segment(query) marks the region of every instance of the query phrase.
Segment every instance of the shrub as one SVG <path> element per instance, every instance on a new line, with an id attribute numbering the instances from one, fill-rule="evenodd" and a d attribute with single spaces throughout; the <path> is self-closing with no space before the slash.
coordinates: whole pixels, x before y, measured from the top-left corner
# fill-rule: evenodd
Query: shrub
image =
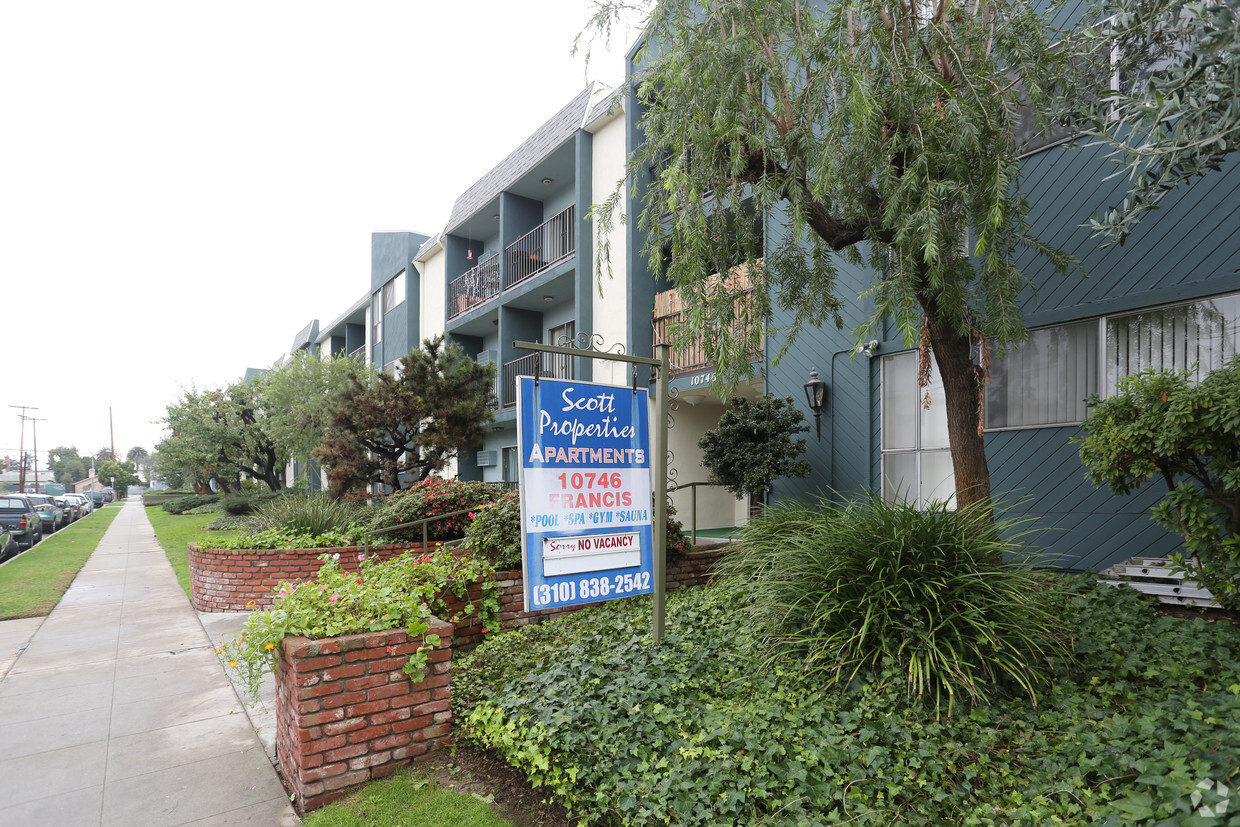
<path id="1" fill-rule="evenodd" d="M 781 476 L 802 477 L 808 475 L 811 469 L 809 462 L 799 458 L 806 449 L 806 440 L 793 440 L 797 434 L 808 431 L 803 415 L 791 397 L 780 398 L 767 394 L 753 401 L 740 397 L 734 397 L 714 428 L 706 432 L 697 443 L 702 450 L 702 464 L 710 470 L 711 481 L 722 485 L 739 498 L 747 494 L 755 500 L 761 499 L 773 480 Z"/>
<path id="2" fill-rule="evenodd" d="M 388 495 L 375 510 L 368 523 L 368 529 L 373 532 L 394 528 L 406 523 L 412 523 L 441 514 L 474 510 L 499 498 L 504 492 L 503 487 L 491 483 L 430 478 L 408 489 Z M 469 521 L 467 512 L 427 524 L 427 539 L 432 540 L 451 540 L 463 537 Z M 397 540 L 417 542 L 422 539 L 422 527 L 418 525 L 377 534 L 374 539 L 378 542 Z"/>
<path id="3" fill-rule="evenodd" d="M 314 579 L 298 583 L 282 582 L 275 588 L 276 600 L 269 610 L 252 612 L 241 635 L 217 651 L 227 669 L 235 672 L 254 698 L 263 674 L 275 669 L 280 656 L 279 646 L 286 636 L 298 635 L 313 639 L 403 628 L 414 638 L 425 635 L 424 644 L 402 669 L 420 682 L 427 651 L 439 641 L 427 633 L 430 615 L 453 623 L 468 615 L 478 614 L 485 626 L 499 626 L 498 586 L 493 578 L 494 569 L 479 558 L 442 551 L 431 556 L 412 552 L 382 563 L 360 552 L 358 572 L 340 569 L 339 554 L 321 556 L 324 563 Z M 482 592 L 478 603 L 467 602 L 461 614 L 452 615 L 442 597 L 447 589 L 464 598 L 470 583 L 481 580 Z"/>
<path id="4" fill-rule="evenodd" d="M 247 518 L 225 514 L 215 519 L 206 526 L 206 531 L 230 531 L 242 529 Z"/>
<path id="5" fill-rule="evenodd" d="M 494 502 L 481 505 L 472 516 L 472 520 L 466 528 L 462 546 L 472 552 L 490 560 L 497 569 L 512 569 L 521 567 L 521 526 L 519 493 L 514 490 L 505 493 Z"/>
<path id="6" fill-rule="evenodd" d="M 245 527 L 251 533 L 270 531 L 285 531 L 297 534 L 319 535 L 335 531 L 342 532 L 361 516 L 359 507 L 350 503 L 332 499 L 325 494 L 312 492 L 295 492 L 268 499 L 260 504 L 246 522 Z"/>
<path id="7" fill-rule="evenodd" d="M 365 531 L 355 524 L 349 524 L 340 530 L 334 529 L 315 534 L 283 528 L 276 528 L 255 532 L 244 531 L 234 536 L 222 538 L 209 538 L 198 541 L 198 545 L 203 548 L 268 550 L 283 549 L 339 548 L 364 545 L 366 541 Z"/>
<path id="8" fill-rule="evenodd" d="M 472 520 L 466 528 L 462 546 L 489 559 L 499 569 L 512 569 L 521 567 L 521 544 L 522 540 L 519 491 L 507 491 L 496 502 L 482 506 L 472 514 Z M 667 561 L 672 562 L 682 559 L 691 549 L 691 543 L 684 531 L 681 523 L 675 518 L 676 510 L 669 505 L 667 511 Z"/>
<path id="9" fill-rule="evenodd" d="M 1167 486 L 1167 496 L 1153 508 L 1153 519 L 1161 526 L 1184 537 L 1186 550 L 1200 561 L 1200 565 L 1185 566 L 1182 555 L 1177 555 L 1177 562 L 1207 587 L 1223 607 L 1240 611 L 1240 451 L 1240 356 L 1233 356 L 1222 368 L 1216 369 L 1195 385 L 1189 372 L 1141 372 L 1120 380 L 1118 394 L 1104 400 L 1094 396 L 1086 401 L 1094 410 L 1081 426 L 1080 455 L 1090 482 L 1099 487 L 1105 485 L 1116 495 L 1128 495 L 1156 477 Z"/>
<path id="10" fill-rule="evenodd" d="M 1014 537 L 1012 524 L 1000 520 L 993 530 L 971 509 L 952 510 L 941 502 L 921 510 L 885 502 L 873 492 L 852 502 L 785 503 L 742 530 L 742 551 L 720 562 L 720 577 L 748 594 L 756 628 L 766 629 L 773 657 L 792 658 L 830 683 L 847 683 L 863 671 L 878 673 L 888 662 L 899 668 L 908 694 L 939 708 L 945 699 L 949 713 L 958 697 L 976 703 L 1007 682 L 1036 700 L 1036 689 L 1046 681 L 1046 660 L 1068 655 L 1056 616 L 1045 606 L 1050 590 L 1044 578 L 1017 562 L 1003 562 L 1003 555 L 1017 550 L 1013 543 L 999 539 L 1000 532 Z"/>
<path id="11" fill-rule="evenodd" d="M 191 509 L 204 505 L 217 502 L 219 498 L 219 494 L 200 495 L 192 494 L 185 496 L 169 499 L 161 503 L 161 507 L 167 512 L 173 514 L 183 514 Z"/>

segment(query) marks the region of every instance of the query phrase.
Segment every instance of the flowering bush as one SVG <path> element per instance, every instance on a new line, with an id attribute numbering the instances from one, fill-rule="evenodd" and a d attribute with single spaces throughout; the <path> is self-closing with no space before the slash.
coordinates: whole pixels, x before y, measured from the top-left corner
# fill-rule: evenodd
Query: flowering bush
<path id="1" fill-rule="evenodd" d="M 384 499 L 372 515 L 367 526 L 370 531 L 378 531 L 444 514 L 469 511 L 496 500 L 503 492 L 503 487 L 490 483 L 430 478 L 404 491 L 395 492 Z M 427 537 L 431 540 L 449 540 L 463 538 L 469 521 L 468 514 L 460 514 L 427 524 Z M 423 538 L 421 525 L 414 525 L 409 528 L 385 532 L 375 537 L 376 541 L 386 542 L 392 540 L 419 541 Z"/>
<path id="2" fill-rule="evenodd" d="M 373 555 L 358 554 L 359 570 L 352 573 L 341 568 L 338 554 L 322 555 L 323 565 L 315 579 L 298 583 L 283 581 L 275 589 L 276 597 L 271 609 L 252 612 L 241 635 L 217 651 L 226 668 L 237 675 L 255 698 L 262 675 L 275 669 L 280 657 L 280 644 L 286 636 L 297 635 L 313 639 L 405 628 L 412 639 L 423 638 L 423 643 L 402 670 L 420 682 L 428 651 L 439 641 L 434 635 L 426 635 L 432 614 L 453 623 L 476 612 L 485 627 L 497 627 L 499 620 L 498 586 L 493 576 L 494 568 L 481 558 L 442 551 L 432 555 L 410 552 L 386 562 L 376 562 Z M 466 602 L 463 611 L 451 616 L 441 595 L 448 590 L 459 597 L 465 597 L 470 583 L 481 582 L 481 597 L 476 603 Z"/>

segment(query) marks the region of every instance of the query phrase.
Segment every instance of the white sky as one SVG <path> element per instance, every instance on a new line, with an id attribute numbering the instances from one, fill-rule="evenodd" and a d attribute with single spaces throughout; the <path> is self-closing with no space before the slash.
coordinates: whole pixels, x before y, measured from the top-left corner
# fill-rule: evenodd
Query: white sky
<path id="1" fill-rule="evenodd" d="M 17 457 L 22 423 L 13 405 L 34 406 L 41 466 L 50 447 L 74 444 L 84 455 L 109 445 L 109 409 L 119 456 L 138 444 L 151 451 L 163 432 L 157 421 L 188 386 L 218 387 L 239 379 L 246 367 L 266 367 L 288 349 L 296 333 L 314 318 L 328 324 L 369 289 L 370 233 L 406 230 L 433 233 L 443 228 L 453 200 L 587 85 L 585 54 L 570 56 L 572 41 L 591 15 L 589 0 L 328 3 L 315 0 L 219 0 L 211 3 L 38 0 L 3 4 L 0 19 L 0 319 L 7 356 L 0 396 L 0 455 Z M 588 77 L 615 85 L 623 76 L 623 54 L 636 35 L 625 31 L 610 46 L 596 42 Z M 32 425 L 27 423 L 24 447 L 32 448 Z"/>

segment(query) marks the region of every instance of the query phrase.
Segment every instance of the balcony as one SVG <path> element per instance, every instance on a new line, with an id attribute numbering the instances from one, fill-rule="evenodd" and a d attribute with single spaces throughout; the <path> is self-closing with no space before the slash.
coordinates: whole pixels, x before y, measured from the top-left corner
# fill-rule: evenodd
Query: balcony
<path id="1" fill-rule="evenodd" d="M 672 330 L 681 319 L 682 307 L 678 291 L 674 289 L 655 294 L 654 317 L 652 321 L 654 345 L 668 344 L 672 346 L 670 356 L 672 373 L 677 374 L 702 370 L 713 366 L 701 341 L 689 343 L 682 342 L 678 344 L 673 340 Z M 748 264 L 742 264 L 732 269 L 725 280 L 717 274 L 711 276 L 708 285 L 722 285 L 733 296 L 737 316 L 743 316 L 742 311 L 753 289 L 748 273 Z M 753 326 L 761 323 L 736 321 L 733 328 L 734 338 L 743 339 L 753 332 Z"/>
<path id="2" fill-rule="evenodd" d="M 505 409 L 515 407 L 517 396 L 517 377 L 534 375 L 535 365 L 539 364 L 537 360 L 541 359 L 540 375 L 549 379 L 574 379 L 573 358 L 564 354 L 544 353 L 536 352 L 506 363 L 503 367 L 503 376 L 504 388 L 503 405 Z"/>
<path id="3" fill-rule="evenodd" d="M 546 270 L 575 253 L 575 206 L 570 206 L 509 245 L 505 252 L 507 259 L 507 271 L 504 281 L 505 290 L 527 280 Z"/>
<path id="4" fill-rule="evenodd" d="M 449 318 L 454 318 L 487 301 L 500 292 L 500 254 L 496 252 L 484 258 L 474 267 L 450 283 L 449 288 Z"/>

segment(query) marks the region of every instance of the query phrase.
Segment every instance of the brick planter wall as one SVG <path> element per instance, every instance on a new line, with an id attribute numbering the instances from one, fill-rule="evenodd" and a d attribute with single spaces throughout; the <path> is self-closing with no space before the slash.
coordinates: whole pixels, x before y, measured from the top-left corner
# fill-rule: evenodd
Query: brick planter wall
<path id="1" fill-rule="evenodd" d="M 432 618 L 430 633 L 441 635 L 441 642 L 430 654 L 424 681 L 415 684 L 400 670 L 417 647 L 402 629 L 313 641 L 299 637 L 286 637 L 276 677 L 277 757 L 299 813 L 325 805 L 345 794 L 352 787 L 391 774 L 399 766 L 420 760 L 450 745 L 450 692 L 452 625 Z"/>
<path id="2" fill-rule="evenodd" d="M 321 566 L 320 555 L 339 553 L 341 568 L 350 571 L 358 570 L 358 553 L 375 554 L 382 561 L 399 555 L 410 548 L 421 549 L 421 543 L 323 549 L 234 550 L 201 548 L 195 544 L 188 545 L 192 606 L 200 612 L 243 612 L 271 607 L 274 587 L 282 580 L 303 581 L 313 577 Z M 439 543 L 428 543 L 428 552 L 437 551 Z"/>

